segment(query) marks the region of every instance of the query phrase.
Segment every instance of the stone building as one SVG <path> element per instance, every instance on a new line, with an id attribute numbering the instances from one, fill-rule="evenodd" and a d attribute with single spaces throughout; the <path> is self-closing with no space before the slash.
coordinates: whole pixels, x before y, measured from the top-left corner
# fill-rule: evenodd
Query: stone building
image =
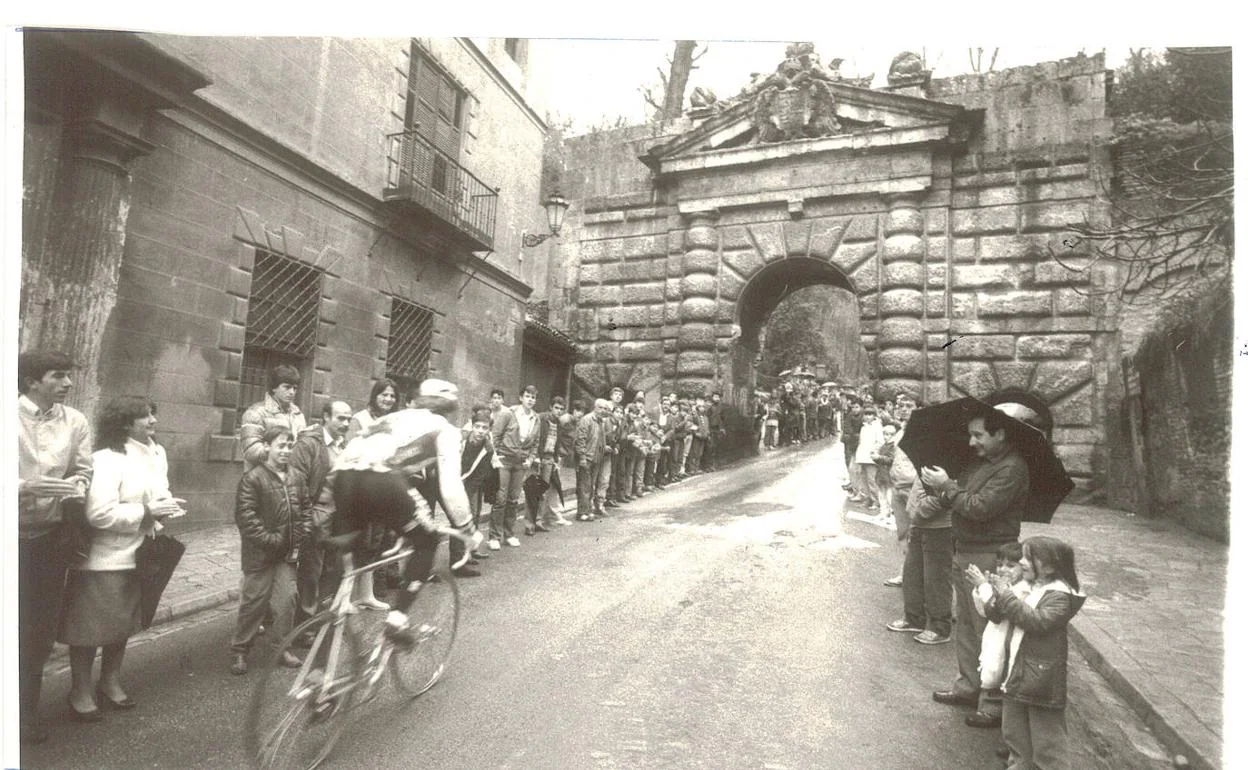
<path id="1" fill-rule="evenodd" d="M 21 347 L 64 349 L 82 363 L 75 399 L 90 417 L 101 400 L 120 394 L 149 394 L 159 405 L 160 435 L 170 458 L 172 488 L 189 501 L 188 527 L 230 520 L 240 466 L 235 431 L 240 410 L 263 395 L 265 368 L 280 361 L 295 364 L 305 375 L 299 405 L 312 416 L 332 397 L 362 408 L 375 378 L 391 375 L 407 386 L 430 374 L 457 381 L 465 402 L 483 401 L 493 385 L 517 392 L 526 341 L 526 300 L 547 282 L 542 248 L 522 250 L 521 235 L 548 229 L 539 196 L 545 124 L 525 85 L 530 41 L 463 39 L 225 38 L 30 29 L 24 36 L 26 76 Z"/>
<path id="2" fill-rule="evenodd" d="M 1106 111 L 1107 74 L 1102 56 L 1077 58 L 979 75 L 933 80 L 913 53 L 896 57 L 886 87 L 872 90 L 822 66 L 810 45 L 797 44 L 774 72 L 727 101 L 705 101 L 679 121 L 572 138 L 565 143 L 565 193 L 575 201 L 552 279 L 551 302 L 582 346 L 573 381 L 593 394 L 615 385 L 647 391 L 721 392 L 738 413 L 748 413 L 760 327 L 780 300 L 801 287 L 822 284 L 846 288 L 858 298 L 862 337 L 876 375 L 887 391 L 907 390 L 929 401 L 1012 389 L 1037 396 L 1050 407 L 1057 449 L 1082 492 L 1102 488 L 1106 471 L 1105 412 L 1116 349 L 1114 317 L 1085 291 L 1103 284 L 1101 268 L 1071 271 L 1088 265 L 1083 245 L 1063 234 L 1067 224 L 1106 217 L 1101 183 L 1112 173 L 1109 155 L 1099 142 L 1111 133 Z"/>

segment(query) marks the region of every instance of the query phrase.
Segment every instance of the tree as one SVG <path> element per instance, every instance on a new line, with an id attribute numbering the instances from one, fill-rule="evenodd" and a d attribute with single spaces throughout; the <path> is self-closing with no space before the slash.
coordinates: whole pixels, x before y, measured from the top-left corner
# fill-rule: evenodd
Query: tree
<path id="1" fill-rule="evenodd" d="M 972 71 L 977 74 L 985 71 L 982 68 L 982 61 L 984 49 L 981 47 L 972 49 L 968 47 L 968 55 Z M 992 52 L 990 62 L 986 71 L 989 72 L 993 71 L 999 52 L 999 48 L 994 48 Z"/>
<path id="2" fill-rule="evenodd" d="M 1231 48 L 1170 48 L 1162 55 L 1143 49 L 1131 49 L 1127 65 L 1118 71 L 1108 107 L 1116 125 L 1111 142 L 1117 173 L 1114 187 L 1106 191 L 1110 210 L 1110 223 L 1085 223 L 1070 227 L 1092 256 L 1090 265 L 1075 265 L 1054 251 L 1053 257 L 1071 270 L 1084 271 L 1101 262 L 1115 266 L 1113 279 L 1094 293 L 1116 295 L 1128 303 L 1140 296 L 1187 296 L 1229 283 L 1234 242 L 1234 168 L 1232 138 Z"/>
<path id="3" fill-rule="evenodd" d="M 667 59 L 668 70 L 658 69 L 662 92 L 661 100 L 655 96 L 652 87 L 641 87 L 645 102 L 655 110 L 654 118 L 659 121 L 675 119 L 683 115 L 685 93 L 692 70 L 697 69 L 695 62 L 707 53 L 705 47 L 699 52 L 694 53 L 697 46 L 696 41 L 680 40 L 675 42 L 673 54 Z"/>

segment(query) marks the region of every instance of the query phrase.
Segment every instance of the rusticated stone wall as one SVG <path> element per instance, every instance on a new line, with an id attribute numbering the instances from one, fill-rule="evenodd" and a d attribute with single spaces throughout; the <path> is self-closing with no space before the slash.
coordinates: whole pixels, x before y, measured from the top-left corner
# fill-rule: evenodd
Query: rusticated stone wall
<path id="1" fill-rule="evenodd" d="M 807 285 L 828 284 L 846 287 L 859 299 L 862 341 L 885 390 L 906 390 L 928 401 L 1016 388 L 1035 394 L 1052 407 L 1058 451 L 1082 491 L 1100 487 L 1105 465 L 1104 409 L 1114 342 L 1114 319 L 1088 295 L 1105 279 L 1094 269 L 1071 271 L 1089 266 L 1086 250 L 1066 232 L 1067 225 L 1106 216 L 1099 195 L 1110 166 L 1096 139 L 1105 130 L 1103 60 L 1080 58 L 978 80 L 936 81 L 927 97 L 972 106 L 975 127 L 964 141 L 814 156 L 802 142 L 772 145 L 759 161 L 698 169 L 644 185 L 637 174 L 605 172 L 600 133 L 582 147 L 572 138 L 565 148 L 569 169 L 595 167 L 594 176 L 579 187 L 574 170 L 564 179 L 583 209 L 564 239 L 576 242 L 576 333 L 584 345 L 573 376 L 583 390 L 596 396 L 616 384 L 645 391 L 652 406 L 661 392 L 724 392 L 727 403 L 746 411 L 758 326 L 784 296 Z M 812 185 L 829 179 L 851 187 L 811 196 Z M 609 178 L 628 179 L 626 189 L 603 188 Z M 644 149 L 635 131 L 628 135 L 632 151 Z M 631 163 L 617 152 L 608 163 Z M 1061 132 L 1046 132 L 1055 120 L 1063 125 Z"/>

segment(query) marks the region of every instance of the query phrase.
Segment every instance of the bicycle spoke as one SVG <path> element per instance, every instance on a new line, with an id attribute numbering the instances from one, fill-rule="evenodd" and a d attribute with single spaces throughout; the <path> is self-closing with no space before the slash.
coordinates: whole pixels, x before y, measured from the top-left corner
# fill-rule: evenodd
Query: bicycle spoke
<path id="1" fill-rule="evenodd" d="M 459 605 L 458 589 L 453 576 L 446 568 L 437 570 L 438 580 L 423 584 L 408 614 L 416 636 L 415 642 L 409 646 L 386 643 L 391 649 L 390 668 L 397 688 L 409 697 L 417 697 L 432 687 L 441 677 L 451 653 L 457 628 Z"/>

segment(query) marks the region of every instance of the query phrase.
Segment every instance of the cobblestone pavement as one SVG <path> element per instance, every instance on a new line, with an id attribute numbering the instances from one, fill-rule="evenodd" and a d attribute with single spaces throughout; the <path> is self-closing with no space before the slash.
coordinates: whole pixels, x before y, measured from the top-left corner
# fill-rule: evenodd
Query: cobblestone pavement
<path id="1" fill-rule="evenodd" d="M 1072 644 L 1176 754 L 1184 754 L 1193 768 L 1221 767 L 1223 732 L 1223 629 L 1228 555 L 1226 546 L 1164 522 L 1140 518 L 1121 511 L 1087 506 L 1063 505 L 1050 525 L 1024 524 L 1022 535 L 1048 534 L 1067 541 L 1075 548 L 1077 569 L 1088 600 L 1072 625 Z M 134 639 L 136 644 L 171 631 L 165 624 L 205 610 L 230 606 L 237 600 L 239 576 L 238 536 L 233 524 L 179 535 L 188 548 L 163 598 L 153 627 Z M 65 669 L 65 647 L 58 646 L 47 673 Z M 574 494 L 566 496 L 573 509 Z"/>

